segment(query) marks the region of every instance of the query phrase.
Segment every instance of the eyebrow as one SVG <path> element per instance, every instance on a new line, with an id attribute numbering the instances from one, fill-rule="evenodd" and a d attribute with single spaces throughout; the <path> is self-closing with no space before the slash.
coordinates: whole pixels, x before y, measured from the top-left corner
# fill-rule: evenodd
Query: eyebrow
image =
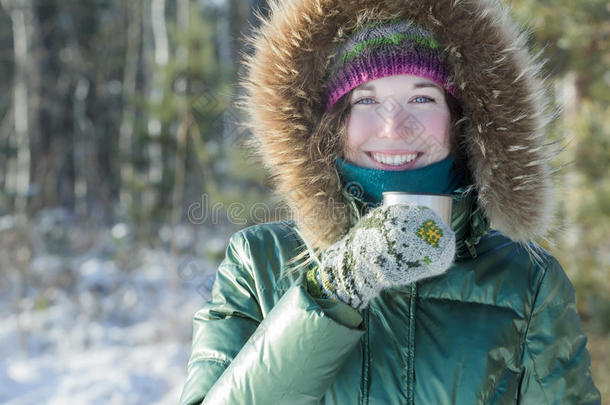
<path id="1" fill-rule="evenodd" d="M 435 83 L 429 82 L 419 82 L 421 83 L 416 83 L 414 86 L 415 89 L 424 88 L 435 88 L 442 91 L 441 87 Z"/>
<path id="2" fill-rule="evenodd" d="M 361 91 L 370 90 L 374 90 L 374 86 L 368 84 L 364 84 L 354 89 L 354 91 Z"/>
<path id="3" fill-rule="evenodd" d="M 439 90 L 439 91 L 443 91 L 441 87 L 435 83 L 431 82 L 418 82 L 420 83 L 416 83 L 413 87 L 414 89 L 427 88 L 435 88 Z M 364 84 L 353 90 L 356 91 L 361 91 L 374 90 L 374 86 L 373 86 L 369 84 Z"/>

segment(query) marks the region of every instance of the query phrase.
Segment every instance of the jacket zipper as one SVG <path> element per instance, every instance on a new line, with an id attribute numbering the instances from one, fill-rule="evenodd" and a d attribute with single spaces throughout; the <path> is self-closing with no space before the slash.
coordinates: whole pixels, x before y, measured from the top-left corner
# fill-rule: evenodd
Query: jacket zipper
<path id="1" fill-rule="evenodd" d="M 362 365 L 361 384 L 359 396 L 360 402 L 359 400 L 360 405 L 368 405 L 369 401 L 369 365 L 370 361 L 369 352 L 369 309 L 365 308 L 361 314 L 363 319 L 365 331 L 362 342 Z"/>
<path id="2" fill-rule="evenodd" d="M 417 288 L 416 283 L 412 283 L 411 286 L 409 304 L 409 329 L 408 348 L 407 371 L 407 405 L 414 405 L 414 388 L 415 380 L 414 363 L 415 347 L 414 343 L 415 323 L 414 324 Z"/>

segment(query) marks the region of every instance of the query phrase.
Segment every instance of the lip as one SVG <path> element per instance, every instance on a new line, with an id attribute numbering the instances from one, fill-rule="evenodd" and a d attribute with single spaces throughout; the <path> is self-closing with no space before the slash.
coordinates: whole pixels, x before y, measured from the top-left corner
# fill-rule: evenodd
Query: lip
<path id="1" fill-rule="evenodd" d="M 377 151 L 376 149 L 375 153 L 382 153 L 392 155 L 397 155 L 417 153 L 417 157 L 411 161 L 399 166 L 392 165 L 388 165 L 377 161 L 372 157 L 372 152 L 364 152 L 368 157 L 374 164 L 377 167 L 384 170 L 395 171 L 399 171 L 412 169 L 413 167 L 423 154 L 423 152 L 411 152 L 399 151 L 401 152 L 393 151 Z"/>

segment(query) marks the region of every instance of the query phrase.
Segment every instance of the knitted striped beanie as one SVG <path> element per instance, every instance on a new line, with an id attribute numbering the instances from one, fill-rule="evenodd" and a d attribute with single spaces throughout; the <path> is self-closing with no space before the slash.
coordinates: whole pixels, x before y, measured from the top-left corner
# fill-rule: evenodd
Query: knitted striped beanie
<path id="1" fill-rule="evenodd" d="M 442 57 L 442 48 L 429 31 L 409 21 L 400 20 L 374 22 L 362 25 L 343 42 L 338 46 L 326 72 L 327 93 L 326 98 L 326 109 L 328 110 L 344 95 L 361 84 L 373 80 L 388 76 L 403 74 L 410 74 L 427 78 L 435 82 L 455 96 L 455 89 L 448 85 L 449 71 Z"/>

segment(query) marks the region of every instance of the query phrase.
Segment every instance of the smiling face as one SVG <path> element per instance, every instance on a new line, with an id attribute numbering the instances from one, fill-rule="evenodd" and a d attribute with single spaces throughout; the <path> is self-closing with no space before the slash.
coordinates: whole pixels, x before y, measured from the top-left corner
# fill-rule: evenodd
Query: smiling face
<path id="1" fill-rule="evenodd" d="M 445 91 L 433 81 L 421 77 L 410 75 L 394 75 L 366 82 L 353 90 L 350 97 L 350 110 L 346 130 L 346 145 L 345 156 L 346 160 L 358 166 L 375 169 L 390 170 L 406 170 L 420 168 L 445 159 L 451 153 L 450 128 L 451 114 L 445 98 Z"/>

